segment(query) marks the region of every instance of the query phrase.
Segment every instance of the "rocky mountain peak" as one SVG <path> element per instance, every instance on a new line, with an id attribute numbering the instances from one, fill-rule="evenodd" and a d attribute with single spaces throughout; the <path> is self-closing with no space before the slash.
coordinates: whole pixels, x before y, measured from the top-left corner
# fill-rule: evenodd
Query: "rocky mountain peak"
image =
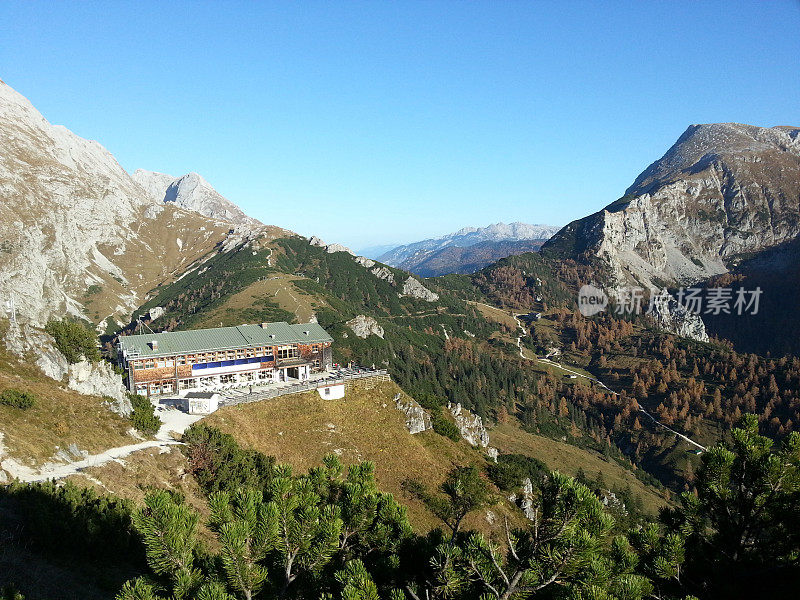
<path id="1" fill-rule="evenodd" d="M 729 263 L 744 254 L 764 250 L 800 236 L 800 129 L 793 127 L 765 128 L 734 123 L 691 125 L 661 158 L 653 163 L 637 178 L 624 197 L 597 213 L 569 224 L 542 247 L 568 255 L 586 253 L 600 257 L 610 265 L 614 284 L 634 283 L 648 287 L 692 284 L 727 271 Z"/>
<path id="2" fill-rule="evenodd" d="M 82 138 L 64 127 L 50 124 L 24 97 L 0 81 L 0 263 L 0 301 L 14 300 L 20 320 L 41 326 L 50 316 L 67 314 L 97 322 L 102 329 L 109 320 L 127 321 L 130 312 L 140 304 L 148 291 L 227 240 L 230 223 L 221 223 L 198 214 L 170 206 L 155 198 L 120 166 L 111 154 L 99 143 Z"/>
<path id="3" fill-rule="evenodd" d="M 141 186 L 153 201 L 161 203 L 170 203 L 181 208 L 193 211 L 210 218 L 227 222 L 238 225 L 262 225 L 259 221 L 248 216 L 236 205 L 221 195 L 198 173 L 192 172 L 177 178 L 166 174 L 138 169 L 133 173 L 132 178 Z"/>
<path id="4" fill-rule="evenodd" d="M 780 169 L 788 161 L 793 163 L 800 152 L 800 128 L 783 126 L 767 128 L 737 123 L 720 123 L 693 125 L 689 126 L 664 156 L 650 165 L 626 191 L 626 196 L 634 196 L 646 193 L 669 182 L 703 170 L 714 164 L 727 166 L 730 170 L 742 165 L 760 165 L 769 169 Z"/>

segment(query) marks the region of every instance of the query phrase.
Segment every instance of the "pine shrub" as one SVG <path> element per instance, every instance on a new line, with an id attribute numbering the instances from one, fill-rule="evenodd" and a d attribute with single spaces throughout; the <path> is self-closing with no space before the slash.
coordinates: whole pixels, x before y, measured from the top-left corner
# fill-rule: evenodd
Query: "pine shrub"
<path id="1" fill-rule="evenodd" d="M 8 389 L 0 393 L 0 404 L 15 407 L 24 410 L 26 410 L 32 407 L 36 404 L 36 396 L 29 392 L 12 389 Z"/>

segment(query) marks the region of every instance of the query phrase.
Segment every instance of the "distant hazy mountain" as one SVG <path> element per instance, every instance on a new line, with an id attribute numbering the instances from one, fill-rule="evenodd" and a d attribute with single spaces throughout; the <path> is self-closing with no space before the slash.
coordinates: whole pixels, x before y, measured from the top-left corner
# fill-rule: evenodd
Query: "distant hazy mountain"
<path id="1" fill-rule="evenodd" d="M 423 260 L 414 266 L 412 272 L 423 277 L 433 277 L 452 273 L 471 274 L 501 259 L 509 256 L 538 251 L 546 240 L 524 240 L 484 241 L 467 247 L 449 246 L 433 251 Z"/>
<path id="2" fill-rule="evenodd" d="M 356 251 L 358 255 L 375 260 L 379 257 L 393 249 L 397 248 L 400 244 L 394 243 L 396 244 L 386 244 L 370 246 L 361 248 Z"/>
<path id="3" fill-rule="evenodd" d="M 416 269 L 428 260 L 432 261 L 423 269 L 440 274 L 455 272 L 465 272 L 467 262 L 462 267 L 459 253 L 438 254 L 441 250 L 454 247 L 465 248 L 484 242 L 509 242 L 527 240 L 546 240 L 556 233 L 559 228 L 553 226 L 515 222 L 510 224 L 498 223 L 481 228 L 467 227 L 448 235 L 400 246 L 382 254 L 377 260 L 384 263 L 416 273 L 423 274 Z M 480 255 L 493 256 L 483 266 L 510 254 L 502 254 L 504 249 L 511 250 L 512 246 L 497 246 L 493 249 L 487 245 L 481 252 L 471 255 L 476 258 Z M 467 261 L 474 260 L 468 257 Z"/>

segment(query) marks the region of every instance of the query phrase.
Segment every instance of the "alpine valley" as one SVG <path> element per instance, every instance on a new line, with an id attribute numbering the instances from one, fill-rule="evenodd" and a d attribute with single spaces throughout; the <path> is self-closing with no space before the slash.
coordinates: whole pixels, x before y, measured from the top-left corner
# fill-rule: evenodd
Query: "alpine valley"
<path id="1" fill-rule="evenodd" d="M 195 172 L 178 177 L 140 169 L 129 175 L 101 145 L 48 122 L 24 97 L 0 81 L 0 298 L 8 310 L 0 320 L 0 483 L 0 586 L 13 584 L 28 598 L 450 598 L 726 598 L 734 586 L 767 593 L 771 588 L 746 577 L 762 569 L 776 569 L 775 591 L 798 577 L 797 562 L 774 558 L 789 540 L 781 521 L 760 522 L 765 536 L 723 541 L 745 549 L 740 576 L 736 559 L 701 544 L 719 524 L 706 515 L 727 492 L 735 454 L 748 444 L 765 450 L 767 501 L 795 507 L 797 470 L 797 434 L 800 418 L 799 240 L 800 236 L 800 128 L 723 124 L 693 125 L 613 203 L 561 229 L 517 223 L 470 229 L 389 250 L 377 260 L 357 255 L 334 241 L 306 237 L 250 217 Z M 388 375 L 349 383 L 343 400 L 325 400 L 314 390 L 223 407 L 197 422 L 161 422 L 147 398 L 128 395 L 115 360 L 118 336 L 278 322 L 317 323 L 333 338 L 333 363 L 359 365 Z M 576 302 L 579 288 L 589 282 L 609 290 L 635 285 L 647 288 L 761 286 L 762 311 L 739 322 L 736 315 L 690 315 L 671 303 L 654 315 L 621 315 L 612 310 L 582 317 Z M 784 462 L 766 457 L 772 444 L 785 444 Z M 282 514 L 281 530 L 261 526 Z M 76 540 L 68 554 L 57 539 Z M 174 524 L 177 538 L 161 535 Z"/>

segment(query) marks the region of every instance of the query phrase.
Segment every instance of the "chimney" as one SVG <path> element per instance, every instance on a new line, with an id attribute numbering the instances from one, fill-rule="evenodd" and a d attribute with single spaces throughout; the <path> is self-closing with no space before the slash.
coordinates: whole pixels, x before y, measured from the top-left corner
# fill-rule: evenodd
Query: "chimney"
<path id="1" fill-rule="evenodd" d="M 151 341 L 151 347 L 153 351 L 157 351 L 158 349 L 158 341 L 154 339 L 154 340 Z"/>
<path id="2" fill-rule="evenodd" d="M 307 330 L 302 332 L 307 336 L 311 335 L 310 334 L 310 331 Z"/>

